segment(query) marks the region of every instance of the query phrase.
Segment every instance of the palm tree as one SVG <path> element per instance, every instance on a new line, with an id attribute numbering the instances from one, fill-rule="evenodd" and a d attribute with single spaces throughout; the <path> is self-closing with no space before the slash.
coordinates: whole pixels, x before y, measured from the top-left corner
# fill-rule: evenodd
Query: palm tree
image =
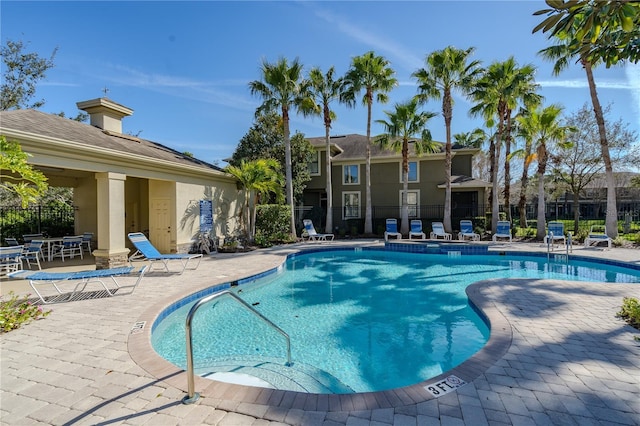
<path id="1" fill-rule="evenodd" d="M 616 187 L 606 131 L 603 111 L 597 94 L 595 81 L 593 75 L 593 68 L 605 61 L 608 67 L 626 59 L 637 62 L 639 58 L 637 42 L 638 28 L 640 21 L 640 7 L 629 2 L 617 2 L 609 1 L 603 2 L 581 1 L 569 8 L 563 8 L 558 15 L 553 15 L 546 19 L 534 29 L 534 33 L 541 29 L 545 31 L 552 29 L 551 37 L 555 37 L 560 43 L 543 49 L 539 53 L 544 59 L 555 61 L 553 73 L 557 75 L 568 67 L 570 59 L 576 58 L 585 70 L 594 112 L 599 131 L 601 152 L 605 167 L 607 187 L 607 207 L 605 223 L 607 235 L 613 238 L 618 236 Z M 618 8 L 622 8 L 622 13 L 618 14 Z M 534 14 L 540 14 L 547 11 L 539 11 Z M 564 13 L 568 14 L 563 18 Z"/>
<path id="2" fill-rule="evenodd" d="M 245 231 L 248 241 L 254 241 L 255 235 L 256 205 L 260 195 L 265 195 L 269 193 L 274 193 L 277 197 L 281 197 L 282 188 L 281 175 L 279 171 L 280 165 L 278 161 L 274 159 L 260 159 L 247 162 L 243 159 L 239 166 L 228 165 L 224 170 L 235 177 L 242 186 L 245 192 Z"/>
<path id="3" fill-rule="evenodd" d="M 540 240 L 544 239 L 546 226 L 545 215 L 546 208 L 545 201 L 545 185 L 544 176 L 546 172 L 548 157 L 548 143 L 556 143 L 562 147 L 567 147 L 571 145 L 565 140 L 567 133 L 573 129 L 568 126 L 564 126 L 560 124 L 560 118 L 563 108 L 554 104 L 543 108 L 540 108 L 530 111 L 526 118 L 527 135 L 531 140 L 536 151 L 535 157 L 537 162 L 538 196 L 537 219 L 537 229 L 536 238 Z"/>
<path id="4" fill-rule="evenodd" d="M 492 159 L 492 230 L 496 229 L 499 213 L 498 180 L 498 164 L 501 146 L 504 142 L 508 150 L 505 156 L 505 202 L 507 215 L 510 209 L 508 203 L 510 181 L 509 170 L 509 155 L 512 126 L 512 111 L 516 109 L 519 103 L 528 106 L 536 105 L 540 101 L 541 97 L 535 93 L 536 85 L 533 78 L 535 69 L 531 64 L 518 68 L 515 58 L 511 57 L 503 62 L 494 62 L 485 70 L 481 78 L 477 80 L 471 96 L 478 102 L 470 110 L 471 115 L 480 115 L 488 122 L 497 122 L 497 131 L 490 154 Z"/>
<path id="5" fill-rule="evenodd" d="M 249 83 L 251 94 L 262 98 L 263 102 L 256 110 L 256 117 L 268 112 L 280 110 L 282 117 L 282 123 L 284 131 L 285 151 L 286 200 L 291 209 L 290 216 L 290 231 L 292 239 L 296 238 L 295 218 L 292 175 L 292 161 L 290 135 L 290 110 L 294 109 L 304 115 L 312 114 L 315 105 L 310 90 L 310 83 L 302 77 L 303 67 L 298 58 L 294 59 L 290 66 L 286 58 L 280 58 L 274 64 L 264 60 L 261 67 L 262 80 L 253 81 Z"/>
<path id="6" fill-rule="evenodd" d="M 387 94 L 398 84 L 388 60 L 381 56 L 376 56 L 372 50 L 363 55 L 352 58 L 351 65 L 345 76 L 345 87 L 340 100 L 350 107 L 354 107 L 356 103 L 356 98 L 361 91 L 365 92 L 361 102 L 367 106 L 367 121 L 366 178 L 366 202 L 364 234 L 373 234 L 372 215 L 371 186 L 370 170 L 371 166 L 371 131 L 372 109 L 374 98 L 380 103 L 385 103 L 389 100 Z"/>
<path id="7" fill-rule="evenodd" d="M 321 106 L 325 129 L 325 137 L 326 159 L 325 163 L 327 207 L 325 233 L 333 233 L 333 204 L 331 166 L 330 132 L 332 121 L 335 117 L 335 113 L 330 108 L 330 103 L 335 100 L 339 100 L 343 89 L 343 78 L 334 78 L 335 69 L 332 65 L 324 75 L 318 67 L 311 69 L 308 78 L 311 84 L 311 90 L 314 95 L 317 104 Z"/>
<path id="8" fill-rule="evenodd" d="M 517 136 L 524 141 L 524 148 L 518 150 L 511 153 L 512 157 L 518 157 L 523 159 L 523 166 L 521 178 L 521 184 L 518 208 L 521 228 L 527 228 L 526 206 L 527 196 L 527 191 L 529 183 L 529 169 L 530 165 L 536 158 L 533 152 L 533 139 L 535 131 L 533 121 L 529 110 L 525 110 L 516 117 L 517 125 Z"/>
<path id="9" fill-rule="evenodd" d="M 477 128 L 470 132 L 455 133 L 453 137 L 455 144 L 463 147 L 474 148 L 480 148 L 485 141 L 486 135 L 483 129 Z"/>
<path id="10" fill-rule="evenodd" d="M 425 152 L 435 152 L 439 149 L 439 145 L 432 141 L 431 134 L 426 125 L 429 119 L 433 118 L 436 114 L 431 112 L 418 112 L 419 98 L 414 98 L 408 102 L 395 104 L 395 112 L 384 111 L 389 120 L 376 120 L 376 122 L 383 125 L 386 133 L 377 138 L 377 142 L 384 148 L 389 148 L 402 154 L 402 179 L 403 185 L 401 209 L 401 233 L 405 234 L 409 233 L 408 205 L 407 201 L 409 160 L 409 143 L 414 142 L 415 154 L 420 155 Z M 415 135 L 419 135 L 419 139 L 414 139 Z"/>
<path id="11" fill-rule="evenodd" d="M 443 224 L 447 232 L 452 232 L 451 215 L 451 165 L 452 161 L 451 146 L 451 127 L 453 104 L 452 92 L 458 90 L 466 94 L 470 91 L 473 83 L 480 71 L 480 61 L 468 61 L 475 48 L 463 50 L 449 46 L 444 49 L 432 53 L 425 59 L 426 67 L 420 69 L 412 74 L 418 81 L 418 95 L 422 102 L 432 98 L 436 100 L 442 98 L 442 113 L 444 118 L 446 131 L 445 158 L 445 195 Z"/>

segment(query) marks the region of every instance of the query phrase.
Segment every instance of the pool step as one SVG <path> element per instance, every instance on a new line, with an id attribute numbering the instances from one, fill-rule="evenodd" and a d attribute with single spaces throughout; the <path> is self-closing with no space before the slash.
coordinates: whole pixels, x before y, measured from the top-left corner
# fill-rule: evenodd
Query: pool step
<path id="1" fill-rule="evenodd" d="M 196 373 L 203 377 L 221 381 L 282 390 L 287 390 L 310 393 L 329 394 L 337 394 L 354 393 L 353 389 L 346 385 L 330 374 L 311 366 L 296 362 L 290 367 L 285 366 L 283 359 L 275 359 L 252 357 L 235 357 L 224 359 L 218 359 L 207 362 L 202 360 L 196 369 Z"/>

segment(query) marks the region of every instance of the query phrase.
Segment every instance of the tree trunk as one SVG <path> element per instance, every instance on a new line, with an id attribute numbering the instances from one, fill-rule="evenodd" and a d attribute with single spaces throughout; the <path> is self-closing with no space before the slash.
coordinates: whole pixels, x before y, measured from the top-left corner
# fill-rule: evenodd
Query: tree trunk
<path id="1" fill-rule="evenodd" d="M 537 227 L 536 240 L 543 240 L 546 232 L 546 221 L 545 214 L 546 206 L 545 201 L 544 180 L 544 176 L 546 171 L 547 151 L 544 142 L 540 142 L 538 146 L 538 167 L 537 171 L 538 183 L 538 196 L 537 219 Z"/>
<path id="2" fill-rule="evenodd" d="M 443 225 L 446 232 L 451 233 L 452 231 L 451 214 L 451 178 L 452 158 L 451 129 L 452 113 L 451 96 L 449 88 L 445 88 L 443 98 L 443 103 L 442 105 L 446 131 L 445 158 L 445 189 L 444 212 Z"/>
<path id="3" fill-rule="evenodd" d="M 410 229 L 409 224 L 407 195 L 408 189 L 408 139 L 404 137 L 403 141 L 402 152 L 402 174 L 403 190 L 401 200 L 401 225 L 400 232 L 404 235 L 408 235 Z"/>
<path id="4" fill-rule="evenodd" d="M 284 105 L 282 108 L 282 113 L 284 130 L 285 152 L 285 160 L 286 196 L 286 200 L 290 208 L 290 233 L 293 240 L 297 239 L 295 224 L 295 214 L 293 193 L 292 174 L 292 159 L 290 137 L 289 120 L 288 109 Z"/>
<path id="5" fill-rule="evenodd" d="M 603 114 L 601 106 L 599 101 L 593 76 L 591 63 L 584 59 L 582 63 L 587 75 L 591 99 L 600 137 L 601 152 L 605 168 L 607 187 L 607 205 L 605 225 L 606 229 L 606 234 L 611 238 L 618 237 L 617 212 L 616 187 L 610 155 Z"/>
<path id="6" fill-rule="evenodd" d="M 367 89 L 367 111 L 368 115 L 367 122 L 367 138 L 366 161 L 366 208 L 364 230 L 364 235 L 370 235 L 373 233 L 372 220 L 372 210 L 371 187 L 370 168 L 371 170 L 371 139 L 370 135 L 371 131 L 371 124 L 372 108 L 373 96 L 370 89 Z"/>
<path id="7" fill-rule="evenodd" d="M 504 197 L 504 207 L 506 215 L 506 220 L 510 222 L 512 218 L 511 214 L 510 203 L 510 159 L 509 159 L 511 147 L 511 111 L 507 110 L 505 137 L 504 139 L 505 141 L 505 170 Z"/>
<path id="8" fill-rule="evenodd" d="M 579 226 L 580 208 L 579 202 L 580 196 L 578 191 L 574 191 L 573 193 L 574 219 L 574 235 L 577 235 L 579 230 Z"/>
<path id="9" fill-rule="evenodd" d="M 333 214 L 332 193 L 331 159 L 330 146 L 330 135 L 331 119 L 328 118 L 329 121 L 327 125 L 328 108 L 325 107 L 325 131 L 326 153 L 326 171 L 325 169 L 326 177 L 326 187 L 327 205 L 326 220 L 325 233 L 333 233 L 333 225 L 332 218 Z"/>

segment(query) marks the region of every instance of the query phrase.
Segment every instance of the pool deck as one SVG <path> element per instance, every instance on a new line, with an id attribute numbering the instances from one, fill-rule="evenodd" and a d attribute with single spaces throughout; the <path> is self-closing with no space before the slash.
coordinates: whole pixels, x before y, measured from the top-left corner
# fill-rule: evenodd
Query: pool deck
<path id="1" fill-rule="evenodd" d="M 471 285 L 466 292 L 491 322 L 492 331 L 489 343 L 471 359 L 444 375 L 410 387 L 382 392 L 351 395 L 317 395 L 257 388 L 196 378 L 196 389 L 202 396 L 195 404 L 181 404 L 187 389 L 187 375 L 154 353 L 149 342 L 151 324 L 158 313 L 175 300 L 208 286 L 232 281 L 278 267 L 290 253 L 309 248 L 351 246 L 382 246 L 378 240 L 358 240 L 323 243 L 303 243 L 240 254 L 216 254 L 204 258 L 197 270 L 187 270 L 183 275 L 150 272 L 133 294 L 50 305 L 51 315 L 3 335 L 0 341 L 0 425 L 46 424 L 207 425 L 548 425 L 640 425 L 640 341 L 633 340 L 640 332 L 615 317 L 625 297 L 640 297 L 640 284 L 612 284 L 526 279 L 490 280 Z M 587 249 L 576 246 L 572 255 L 618 260 L 640 265 L 640 249 Z M 452 374 L 468 383 L 437 398 L 425 388 Z M 503 252 L 534 251 L 546 253 L 546 245 L 514 242 L 489 245 L 489 250 Z M 2 295 L 11 290 L 23 295 L 32 292 L 26 281 L 1 281 Z M 88 269 L 92 266 L 79 265 L 68 268 Z"/>

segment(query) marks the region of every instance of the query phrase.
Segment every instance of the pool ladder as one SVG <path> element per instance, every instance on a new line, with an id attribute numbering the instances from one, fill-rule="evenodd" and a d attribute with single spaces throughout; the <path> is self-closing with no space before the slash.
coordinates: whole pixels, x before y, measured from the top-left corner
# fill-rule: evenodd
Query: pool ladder
<path id="1" fill-rule="evenodd" d="M 566 255 L 554 255 L 554 259 L 557 260 L 562 257 L 568 264 L 569 260 L 569 253 L 572 252 L 572 235 L 569 231 L 566 241 Z M 553 237 L 554 235 L 552 231 L 549 231 L 547 238 L 547 252 L 548 262 L 550 261 L 550 257 L 551 247 L 553 243 Z"/>
<path id="2" fill-rule="evenodd" d="M 291 349 L 290 338 L 288 334 L 234 293 L 228 290 L 226 290 L 203 298 L 194 304 L 187 315 L 185 328 L 186 334 L 186 348 L 187 366 L 188 388 L 188 394 L 182 400 L 182 404 L 191 404 L 195 402 L 199 399 L 199 395 L 195 390 L 195 383 L 193 359 L 193 355 L 191 326 L 192 320 L 197 310 L 203 305 L 217 298 L 225 296 L 230 296 L 267 324 L 286 338 L 287 346 L 287 359 L 286 366 L 292 366 L 291 355 Z"/>

